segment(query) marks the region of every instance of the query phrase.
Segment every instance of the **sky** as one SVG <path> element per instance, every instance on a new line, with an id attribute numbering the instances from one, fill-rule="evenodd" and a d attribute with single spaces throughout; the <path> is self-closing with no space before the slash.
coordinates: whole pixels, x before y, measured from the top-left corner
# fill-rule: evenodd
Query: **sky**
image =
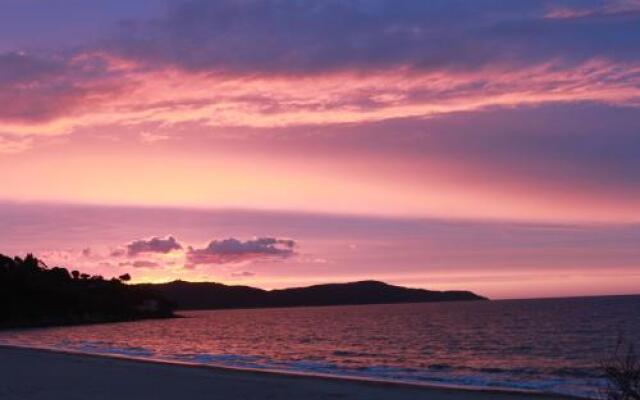
<path id="1" fill-rule="evenodd" d="M 496 298 L 638 293 L 640 285 L 640 0 L 521 1 L 395 0 L 140 0 L 136 1 L 0 0 L 0 222 L 0 252 L 13 255 L 34 252 L 47 262 L 110 277 L 129 271 L 135 281 L 208 280 L 270 288 L 377 278 L 401 285 L 439 289 L 468 289 Z"/>

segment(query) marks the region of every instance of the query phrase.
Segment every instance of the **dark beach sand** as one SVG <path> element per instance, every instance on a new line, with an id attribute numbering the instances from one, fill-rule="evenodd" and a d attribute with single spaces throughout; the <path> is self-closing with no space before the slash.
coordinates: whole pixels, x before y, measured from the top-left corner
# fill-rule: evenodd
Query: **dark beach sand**
<path id="1" fill-rule="evenodd" d="M 295 399 L 374 399 L 493 400 L 521 400 L 528 399 L 547 400 L 564 398 L 545 395 L 421 387 L 411 385 L 361 381 L 311 376 L 303 376 L 279 373 L 157 363 L 106 356 L 99 356 L 0 346 L 0 399 L 63 399 L 68 400 L 83 399 L 150 399 L 159 400 L 172 399 L 207 400 L 222 399 L 288 400 Z"/>

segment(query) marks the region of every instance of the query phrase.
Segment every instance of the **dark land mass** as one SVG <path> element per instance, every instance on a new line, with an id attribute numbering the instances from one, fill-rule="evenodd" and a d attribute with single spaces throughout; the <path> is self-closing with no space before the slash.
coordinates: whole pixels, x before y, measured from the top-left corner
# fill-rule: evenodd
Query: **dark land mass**
<path id="1" fill-rule="evenodd" d="M 269 291 L 247 286 L 231 286 L 218 283 L 204 282 L 188 282 L 179 280 L 168 283 L 160 284 L 142 284 L 137 286 L 147 289 L 154 289 L 175 304 L 178 309 L 217 309 L 240 308 L 285 307 L 377 304 L 398 303 L 414 303 L 431 302 L 488 300 L 469 291 L 436 291 L 408 288 L 390 285 L 380 281 L 365 281 L 337 284 L 327 284 L 305 287 L 274 290 Z"/>
<path id="2" fill-rule="evenodd" d="M 406 288 L 375 281 L 366 281 L 338 284 L 328 284 L 268 291 L 247 286 L 232 286 L 210 282 L 193 282 L 177 281 L 161 284 L 126 284 L 131 279 L 128 274 L 107 280 L 101 276 L 85 274 L 59 267 L 49 267 L 32 255 L 11 258 L 0 254 L 0 328 L 47 326 L 128 321 L 141 319 L 174 317 L 174 309 L 215 309 L 320 306 L 482 300 L 487 299 L 467 291 L 436 291 Z"/>
<path id="3" fill-rule="evenodd" d="M 161 294 L 151 288 L 125 284 L 130 278 L 127 274 L 106 281 L 102 276 L 92 276 L 58 267 L 49 268 L 41 261 L 31 255 L 27 255 L 24 259 L 18 257 L 12 258 L 0 254 L 0 328 L 64 325 L 109 322 L 126 321 L 150 318 L 161 318 L 173 316 L 173 306 Z"/>

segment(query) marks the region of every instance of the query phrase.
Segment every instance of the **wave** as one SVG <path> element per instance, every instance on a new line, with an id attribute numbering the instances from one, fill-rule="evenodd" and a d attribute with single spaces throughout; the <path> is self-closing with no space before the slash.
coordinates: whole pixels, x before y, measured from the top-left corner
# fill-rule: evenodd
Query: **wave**
<path id="1" fill-rule="evenodd" d="M 302 360 L 285 362 L 272 360 L 261 356 L 230 354 L 183 353 L 179 354 L 157 354 L 151 350 L 143 347 L 110 347 L 107 342 L 89 341 L 59 344 L 52 347 L 42 347 L 12 344 L 0 339 L 1 346 L 42 349 L 44 350 L 122 358 L 152 362 L 197 366 L 209 366 L 219 368 L 229 368 L 245 370 L 260 370 L 277 373 L 289 373 L 341 379 L 352 379 L 368 381 L 417 385 L 421 386 L 475 390 L 498 390 L 561 395 L 584 399 L 594 399 L 599 397 L 600 391 L 595 389 L 594 382 L 586 384 L 582 381 L 555 377 L 540 378 L 528 381 L 519 381 L 509 377 L 508 370 L 498 375 L 467 368 L 433 365 L 427 370 L 376 365 L 351 369 L 327 362 Z M 464 374 L 451 372 L 463 370 L 476 371 L 477 374 L 468 373 Z M 434 370 L 443 373 L 433 375 Z"/>
<path id="2" fill-rule="evenodd" d="M 304 359 L 289 361 L 274 360 L 263 356 L 226 353 L 222 354 L 196 353 L 159 354 L 150 349 L 142 347 L 118 347 L 103 341 L 62 342 L 56 348 L 63 350 L 72 350 L 84 353 L 126 356 L 130 358 L 164 362 L 174 362 L 198 365 L 266 370 L 286 372 L 298 372 L 348 378 L 357 378 L 390 381 L 399 383 L 431 385 L 461 388 L 479 388 L 507 390 L 520 390 L 574 396 L 584 398 L 596 398 L 603 383 L 602 377 L 592 369 L 558 368 L 539 369 L 531 368 L 494 368 L 488 367 L 472 368 L 447 364 L 432 364 L 422 368 L 405 368 L 382 365 L 375 365 L 348 367 L 335 362 Z M 372 354 L 337 351 L 333 354 L 337 357 L 366 357 Z"/>
<path id="3" fill-rule="evenodd" d="M 333 351 L 334 360 L 317 360 L 305 358 L 291 361 L 274 360 L 264 356 L 228 353 L 218 354 L 189 352 L 164 354 L 145 347 L 137 346 L 118 346 L 108 341 L 72 341 L 66 340 L 47 348 L 81 353 L 116 356 L 152 361 L 245 369 L 300 373 L 347 378 L 390 381 L 399 383 L 466 388 L 485 388 L 505 390 L 520 390 L 574 396 L 585 398 L 597 398 L 604 382 L 601 375 L 596 369 L 584 368 L 505 368 L 481 367 L 475 368 L 444 363 L 434 363 L 421 368 L 407 368 L 376 364 L 351 366 L 342 362 L 342 358 L 372 357 L 374 354 L 345 351 Z"/>

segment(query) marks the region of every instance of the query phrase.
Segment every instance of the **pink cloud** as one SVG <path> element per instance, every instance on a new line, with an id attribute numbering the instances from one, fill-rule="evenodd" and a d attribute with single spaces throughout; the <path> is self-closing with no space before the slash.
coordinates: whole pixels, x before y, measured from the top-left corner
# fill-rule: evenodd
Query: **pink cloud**
<path id="1" fill-rule="evenodd" d="M 247 271 L 244 271 L 240 272 L 235 272 L 231 274 L 231 277 L 238 278 L 244 278 L 251 277 L 255 276 L 255 273 Z"/>
<path id="2" fill-rule="evenodd" d="M 33 142 L 33 138 L 29 137 L 22 137 L 10 135 L 0 135 L 0 154 L 14 154 L 23 152 L 27 150 L 32 147 Z"/>
<path id="3" fill-rule="evenodd" d="M 122 75 L 112 69 L 107 59 L 98 54 L 79 54 L 71 56 L 30 54 L 21 52 L 0 53 L 0 102 L 3 106 L 0 110 L 0 130 L 11 133 L 21 125 L 42 125 L 61 118 L 89 112 L 122 90 L 123 84 Z"/>

